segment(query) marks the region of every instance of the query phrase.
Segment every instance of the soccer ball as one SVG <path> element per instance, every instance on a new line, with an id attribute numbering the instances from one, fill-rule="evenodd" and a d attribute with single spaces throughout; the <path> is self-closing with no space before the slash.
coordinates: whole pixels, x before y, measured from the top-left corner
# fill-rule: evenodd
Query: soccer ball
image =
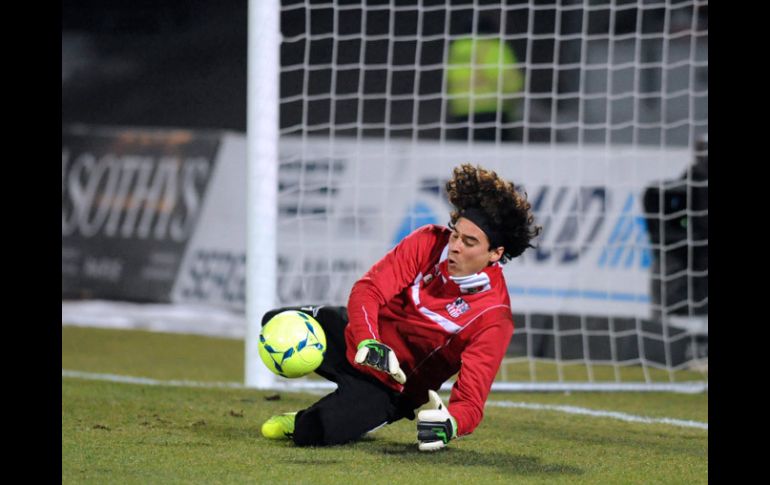
<path id="1" fill-rule="evenodd" d="M 277 314 L 264 325 L 260 334 L 258 347 L 260 358 L 270 371 L 278 375 L 289 378 L 297 378 L 313 372 L 322 363 L 326 348 L 326 336 L 320 324 L 311 316 L 301 311 L 289 310 Z"/>

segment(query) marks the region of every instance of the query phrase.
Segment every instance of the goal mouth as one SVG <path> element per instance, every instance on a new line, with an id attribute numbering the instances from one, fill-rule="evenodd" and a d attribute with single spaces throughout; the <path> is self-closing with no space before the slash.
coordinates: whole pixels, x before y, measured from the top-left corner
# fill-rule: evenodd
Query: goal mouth
<path id="1" fill-rule="evenodd" d="M 708 265 L 707 260 L 708 4 L 696 0 L 672 5 L 478 5 L 474 4 L 334 5 L 285 4 L 279 9 L 282 22 L 279 75 L 279 117 L 277 195 L 263 203 L 277 206 L 276 305 L 345 304 L 353 282 L 407 234 L 424 224 L 447 224 L 450 207 L 443 192 L 452 167 L 465 163 L 479 164 L 518 184 L 527 194 L 537 222 L 544 228 L 534 247 L 504 265 L 516 330 L 494 388 L 517 388 L 524 383 L 540 389 L 593 386 L 603 389 L 708 389 Z M 249 254 L 260 254 L 255 242 Z"/>

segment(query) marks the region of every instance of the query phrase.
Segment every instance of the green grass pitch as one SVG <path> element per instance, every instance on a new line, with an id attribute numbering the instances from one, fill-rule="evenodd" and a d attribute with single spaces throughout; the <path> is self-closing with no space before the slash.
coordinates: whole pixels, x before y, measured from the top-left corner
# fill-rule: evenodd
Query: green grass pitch
<path id="1" fill-rule="evenodd" d="M 271 441 L 260 437 L 260 424 L 272 414 L 304 408 L 319 398 L 313 394 L 264 392 L 241 388 L 210 388 L 142 385 L 62 377 L 62 483 L 228 483 L 313 484 L 366 483 L 378 484 L 521 483 L 708 483 L 708 430 L 661 424 L 632 423 L 604 417 L 592 417 L 545 410 L 487 407 L 484 420 L 472 435 L 453 441 L 447 449 L 432 454 L 417 451 L 415 422 L 406 420 L 381 428 L 355 444 L 326 448 L 298 448 L 285 441 Z M 185 335 L 62 326 L 62 368 L 89 373 L 105 373 L 168 380 L 190 380 L 208 382 L 243 382 L 243 341 Z M 572 406 L 656 418 L 708 422 L 708 394 L 636 393 L 492 393 L 490 400 Z"/>

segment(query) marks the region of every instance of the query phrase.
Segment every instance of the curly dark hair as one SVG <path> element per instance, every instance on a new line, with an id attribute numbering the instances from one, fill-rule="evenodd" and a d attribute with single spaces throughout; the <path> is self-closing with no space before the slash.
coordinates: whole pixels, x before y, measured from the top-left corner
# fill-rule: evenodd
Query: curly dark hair
<path id="1" fill-rule="evenodd" d="M 505 249 L 500 262 L 504 264 L 509 260 L 520 255 L 528 248 L 535 248 L 529 242 L 543 230 L 541 226 L 534 225 L 534 218 L 526 194 L 519 193 L 514 184 L 501 178 L 494 172 L 466 163 L 454 168 L 452 179 L 445 183 L 449 201 L 455 208 L 450 215 L 453 226 L 465 211 L 471 209 L 482 211 L 494 231 L 499 234 L 500 244 Z"/>

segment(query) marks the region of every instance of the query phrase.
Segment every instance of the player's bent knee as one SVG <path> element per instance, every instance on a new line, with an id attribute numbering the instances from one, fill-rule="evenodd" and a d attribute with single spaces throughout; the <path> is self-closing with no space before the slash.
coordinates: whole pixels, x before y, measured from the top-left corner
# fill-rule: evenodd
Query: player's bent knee
<path id="1" fill-rule="evenodd" d="M 317 410 L 311 410 L 298 413 L 295 422 L 295 427 L 293 437 L 294 443 L 299 446 L 319 446 L 324 445 L 324 431 L 323 424 L 318 414 Z"/>

